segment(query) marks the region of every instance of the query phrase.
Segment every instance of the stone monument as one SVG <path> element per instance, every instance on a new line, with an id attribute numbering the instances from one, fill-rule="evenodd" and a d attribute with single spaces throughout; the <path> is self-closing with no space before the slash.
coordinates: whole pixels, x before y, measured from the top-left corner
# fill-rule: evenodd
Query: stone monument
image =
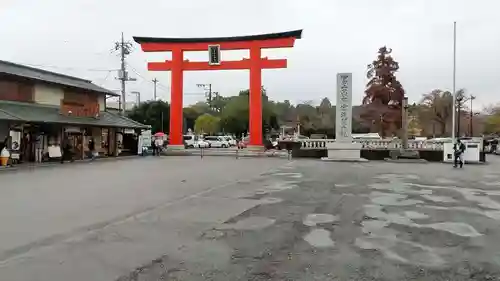
<path id="1" fill-rule="evenodd" d="M 336 132 L 336 137 L 335 142 L 327 143 L 326 145 L 328 156 L 321 159 L 323 160 L 328 161 L 353 161 L 355 162 L 368 160 L 361 158 L 361 143 L 354 143 L 352 137 L 352 73 L 337 73 L 337 88 L 336 111 L 336 124 L 335 128 Z"/>

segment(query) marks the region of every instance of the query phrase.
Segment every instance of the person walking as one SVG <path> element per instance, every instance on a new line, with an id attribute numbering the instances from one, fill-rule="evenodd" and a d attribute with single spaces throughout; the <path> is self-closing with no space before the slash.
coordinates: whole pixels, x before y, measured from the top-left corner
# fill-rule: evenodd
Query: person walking
<path id="1" fill-rule="evenodd" d="M 163 138 L 159 136 L 157 136 L 155 141 L 155 145 L 157 153 L 157 156 L 160 156 L 162 151 L 163 145 Z"/>
<path id="2" fill-rule="evenodd" d="M 96 158 L 95 141 L 93 137 L 92 136 L 89 140 L 88 146 L 90 154 L 91 161 L 92 161 Z"/>
<path id="3" fill-rule="evenodd" d="M 153 156 L 156 156 L 157 152 L 157 149 L 156 144 L 154 139 L 152 139 L 151 142 L 151 147 L 153 152 Z"/>
<path id="4" fill-rule="evenodd" d="M 37 163 L 41 163 L 43 159 L 43 145 L 44 147 L 43 140 L 43 136 L 42 134 L 38 134 L 35 139 L 35 162 Z"/>
<path id="5" fill-rule="evenodd" d="M 466 148 L 464 144 L 462 143 L 460 139 L 457 139 L 457 141 L 454 145 L 453 150 L 454 148 L 454 168 L 458 168 L 457 167 L 459 163 L 460 168 L 463 168 L 464 161 L 463 160 L 463 154 Z"/>

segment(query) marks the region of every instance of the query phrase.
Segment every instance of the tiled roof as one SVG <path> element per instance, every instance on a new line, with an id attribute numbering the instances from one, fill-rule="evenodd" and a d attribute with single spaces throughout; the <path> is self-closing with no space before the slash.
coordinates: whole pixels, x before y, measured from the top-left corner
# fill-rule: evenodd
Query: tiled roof
<path id="1" fill-rule="evenodd" d="M 0 101 L 0 120 L 7 120 L 28 122 L 35 123 L 50 123 L 74 125 L 84 125 L 102 127 L 129 128 L 134 129 L 149 128 L 149 126 L 140 123 L 118 114 L 105 111 L 100 113 L 99 118 L 87 117 L 73 117 L 60 114 L 60 110 L 59 107 L 49 106 L 36 104 L 5 101 Z"/>
<path id="2" fill-rule="evenodd" d="M 134 41 L 140 44 L 143 43 L 190 43 L 213 42 L 234 42 L 247 41 L 266 40 L 275 39 L 292 38 L 301 39 L 302 34 L 302 30 L 296 30 L 292 31 L 254 35 L 241 36 L 223 37 L 214 37 L 192 38 L 167 38 L 145 37 L 133 37 Z"/>
<path id="3" fill-rule="evenodd" d="M 116 96 L 120 95 L 116 93 L 96 85 L 91 82 L 91 81 L 75 77 L 57 73 L 44 70 L 27 66 L 5 61 L 0 60 L 0 74 L 6 74 L 36 80 L 82 89 L 110 95 Z"/>

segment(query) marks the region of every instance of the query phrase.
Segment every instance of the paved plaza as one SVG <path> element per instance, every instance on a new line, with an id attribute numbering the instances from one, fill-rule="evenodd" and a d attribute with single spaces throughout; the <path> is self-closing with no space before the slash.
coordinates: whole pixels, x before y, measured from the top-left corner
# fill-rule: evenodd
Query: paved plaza
<path id="1" fill-rule="evenodd" d="M 312 160 L 293 160 L 268 158 L 194 157 L 150 157 L 112 162 L 96 162 L 0 173 L 0 280 L 18 281 L 101 280 L 194 280 L 323 280 L 500 280 L 500 157 L 490 156 L 488 165 L 468 165 L 463 169 L 454 169 L 448 164 L 406 164 L 379 162 L 355 163 L 328 163 Z"/>

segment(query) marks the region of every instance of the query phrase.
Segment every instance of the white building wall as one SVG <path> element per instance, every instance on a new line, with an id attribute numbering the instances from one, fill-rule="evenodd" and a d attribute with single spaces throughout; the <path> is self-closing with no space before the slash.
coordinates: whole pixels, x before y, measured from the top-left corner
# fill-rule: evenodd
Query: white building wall
<path id="1" fill-rule="evenodd" d="M 62 88 L 55 86 L 48 85 L 44 84 L 37 84 L 35 85 L 34 94 L 34 102 L 40 104 L 59 106 L 61 101 L 64 97 L 64 92 Z"/>

